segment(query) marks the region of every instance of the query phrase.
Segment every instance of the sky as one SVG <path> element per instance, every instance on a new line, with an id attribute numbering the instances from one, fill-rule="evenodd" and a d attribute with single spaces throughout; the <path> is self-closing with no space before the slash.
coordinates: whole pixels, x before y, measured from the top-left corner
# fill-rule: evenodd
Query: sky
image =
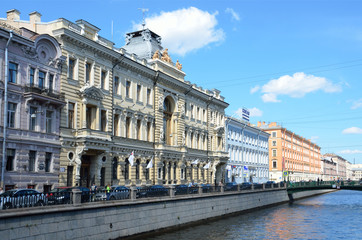
<path id="1" fill-rule="evenodd" d="M 258 121 L 275 122 L 298 135 L 311 140 L 321 147 L 321 153 L 334 153 L 353 163 L 362 163 L 362 1 L 356 0 L 191 0 L 67 0 L 60 1 L 39 0 L 14 0 L 1 2 L 0 18 L 6 18 L 6 10 L 15 9 L 21 11 L 21 20 L 29 20 L 28 14 L 34 11 L 41 12 L 43 23 L 63 18 L 74 22 L 79 19 L 84 19 L 101 29 L 99 35 L 113 41 L 116 47 L 122 47 L 125 43 L 125 33 L 141 29 L 144 15 L 145 26 L 162 37 L 162 44 L 168 51 L 173 61 L 179 60 L 186 75 L 185 79 L 207 89 L 219 89 L 226 102 L 230 104 L 226 111 L 228 116 L 239 117 L 242 107 L 250 109 L 250 122 L 256 125 Z M 143 15 L 142 9 L 147 9 Z"/>

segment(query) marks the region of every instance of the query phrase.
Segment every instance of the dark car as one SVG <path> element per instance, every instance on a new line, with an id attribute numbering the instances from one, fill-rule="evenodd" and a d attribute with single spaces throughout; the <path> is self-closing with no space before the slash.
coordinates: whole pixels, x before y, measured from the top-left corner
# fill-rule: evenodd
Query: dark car
<path id="1" fill-rule="evenodd" d="M 168 189 L 163 186 L 159 185 L 154 185 L 149 187 L 143 188 L 141 188 L 137 189 L 137 197 L 141 198 L 144 197 L 154 197 L 165 196 L 169 195 L 169 193 Z"/>
<path id="2" fill-rule="evenodd" d="M 176 195 L 193 194 L 198 193 L 198 187 L 196 185 L 190 186 L 190 187 L 184 184 L 180 184 L 182 185 L 175 185 L 175 195 Z"/>
<path id="3" fill-rule="evenodd" d="M 90 199 L 90 191 L 88 188 L 84 187 L 60 187 L 52 190 L 48 193 L 48 204 L 68 204 L 72 202 L 72 195 L 73 189 L 79 189 L 81 192 L 81 202 L 88 202 Z"/>
<path id="4" fill-rule="evenodd" d="M 13 189 L 5 192 L 0 195 L 0 204 L 1 208 L 6 209 L 18 207 L 38 206 L 42 206 L 46 204 L 46 199 L 45 195 L 38 191 L 33 189 Z"/>
<path id="5" fill-rule="evenodd" d="M 275 181 L 268 181 L 265 183 L 265 187 L 267 188 L 271 188 L 275 183 Z"/>
<path id="6" fill-rule="evenodd" d="M 213 189 L 211 185 L 209 184 L 201 184 L 203 193 L 212 192 Z"/>
<path id="7" fill-rule="evenodd" d="M 243 182 L 240 187 L 240 189 L 244 190 L 247 189 L 251 189 L 252 187 L 252 183 L 248 182 Z"/>
<path id="8" fill-rule="evenodd" d="M 236 191 L 237 189 L 238 184 L 235 182 L 228 182 L 230 183 L 226 183 L 224 187 L 224 191 Z"/>

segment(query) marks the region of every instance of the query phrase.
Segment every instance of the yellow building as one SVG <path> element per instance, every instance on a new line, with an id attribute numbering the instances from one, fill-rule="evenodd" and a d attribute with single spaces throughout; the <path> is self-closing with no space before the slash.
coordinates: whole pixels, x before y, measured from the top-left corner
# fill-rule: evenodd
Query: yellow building
<path id="1" fill-rule="evenodd" d="M 269 143 L 269 179 L 275 181 L 287 180 L 296 181 L 303 181 L 316 180 L 321 177 L 321 159 L 320 148 L 317 144 L 313 143 L 309 140 L 302 137 L 289 130 L 278 125 L 274 122 L 267 124 L 264 122 L 258 122 L 258 126 L 264 131 L 270 134 Z"/>
<path id="2" fill-rule="evenodd" d="M 85 20 L 79 20 L 74 23 L 62 18 L 46 23 L 41 21 L 41 13 L 31 12 L 29 21 L 20 20 L 20 11 L 10 9 L 7 13 L 7 18 L 0 21 L 17 28 L 27 28 L 37 33 L 48 34 L 56 38 L 61 45 L 63 58 L 60 90 L 65 94 L 66 106 L 61 109 L 60 140 L 62 145 L 60 157 L 59 181 L 60 185 L 71 185 L 90 186 L 93 182 L 97 185 L 115 184 L 130 185 L 159 184 L 174 184 L 187 183 L 192 181 L 200 183 L 213 183 L 222 179 L 227 157 L 224 144 L 224 110 L 228 105 L 217 89 L 207 90 L 185 81 L 185 75 L 179 62 L 174 63 L 168 53 L 161 45 L 161 37 L 148 29 L 126 34 L 126 45 L 121 48 L 115 48 L 114 43 L 98 35 L 100 29 Z"/>

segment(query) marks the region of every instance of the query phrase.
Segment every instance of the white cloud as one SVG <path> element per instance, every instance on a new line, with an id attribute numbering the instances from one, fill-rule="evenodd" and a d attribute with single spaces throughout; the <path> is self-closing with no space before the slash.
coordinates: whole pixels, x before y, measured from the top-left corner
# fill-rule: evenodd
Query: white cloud
<path id="1" fill-rule="evenodd" d="M 362 108 L 362 99 L 358 99 L 360 100 L 353 101 L 351 108 L 352 109 Z"/>
<path id="2" fill-rule="evenodd" d="M 238 13 L 236 13 L 232 8 L 228 8 L 224 11 L 227 13 L 231 14 L 233 20 L 240 21 L 240 17 Z"/>
<path id="3" fill-rule="evenodd" d="M 274 79 L 262 86 L 261 91 L 263 94 L 262 98 L 264 102 L 281 102 L 277 99 L 278 95 L 286 95 L 295 98 L 300 98 L 304 96 L 308 93 L 313 92 L 320 90 L 330 93 L 335 92 L 342 91 L 341 86 L 334 84 L 323 77 L 319 77 L 312 75 L 308 75 L 302 72 L 298 72 L 292 75 L 294 76 L 286 75 L 282 76 L 278 79 Z"/>
<path id="4" fill-rule="evenodd" d="M 225 37 L 225 34 L 223 30 L 217 27 L 218 22 L 216 18 L 219 12 L 211 13 L 207 12 L 194 7 L 190 7 L 168 12 L 162 12 L 158 15 L 153 16 L 145 19 L 146 27 L 162 37 L 162 44 L 164 48 L 168 48 L 169 52 L 177 54 L 182 56 L 192 51 L 194 51 L 204 47 L 212 43 L 219 43 L 223 41 Z M 139 24 L 134 24 L 134 30 L 138 30 L 143 27 Z"/>
<path id="5" fill-rule="evenodd" d="M 261 117 L 263 115 L 263 111 L 262 111 L 259 109 L 254 107 L 254 108 L 249 109 L 250 113 L 250 117 Z"/>
<path id="6" fill-rule="evenodd" d="M 258 91 L 259 91 L 260 87 L 261 86 L 256 85 L 258 86 L 256 86 L 252 88 L 251 87 L 250 93 L 252 94 Z"/>
<path id="7" fill-rule="evenodd" d="M 362 134 L 362 129 L 357 127 L 351 127 L 346 129 L 345 129 L 341 132 L 344 134 Z"/>
<path id="8" fill-rule="evenodd" d="M 265 102 L 281 102 L 281 101 L 277 99 L 277 95 L 273 93 L 267 93 L 262 96 L 262 100 Z"/>
<path id="9" fill-rule="evenodd" d="M 345 149 L 347 150 L 342 150 L 337 153 L 344 154 L 361 154 L 362 152 L 361 150 L 353 150 Z"/>

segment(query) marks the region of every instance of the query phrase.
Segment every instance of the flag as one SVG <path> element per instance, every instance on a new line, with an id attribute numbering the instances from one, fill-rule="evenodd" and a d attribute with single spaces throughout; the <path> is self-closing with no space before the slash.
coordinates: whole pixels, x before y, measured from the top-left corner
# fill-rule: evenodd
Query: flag
<path id="1" fill-rule="evenodd" d="M 128 160 L 131 166 L 133 166 L 134 162 L 134 152 L 133 150 L 131 154 L 128 159 Z"/>
<path id="2" fill-rule="evenodd" d="M 146 168 L 149 169 L 149 168 L 153 168 L 153 157 L 152 157 Z"/>
<path id="3" fill-rule="evenodd" d="M 210 165 L 210 162 L 209 162 L 202 168 L 207 169 L 209 169 Z"/>
<path id="4" fill-rule="evenodd" d="M 195 165 L 198 164 L 199 159 L 197 159 L 192 162 L 190 163 Z"/>

